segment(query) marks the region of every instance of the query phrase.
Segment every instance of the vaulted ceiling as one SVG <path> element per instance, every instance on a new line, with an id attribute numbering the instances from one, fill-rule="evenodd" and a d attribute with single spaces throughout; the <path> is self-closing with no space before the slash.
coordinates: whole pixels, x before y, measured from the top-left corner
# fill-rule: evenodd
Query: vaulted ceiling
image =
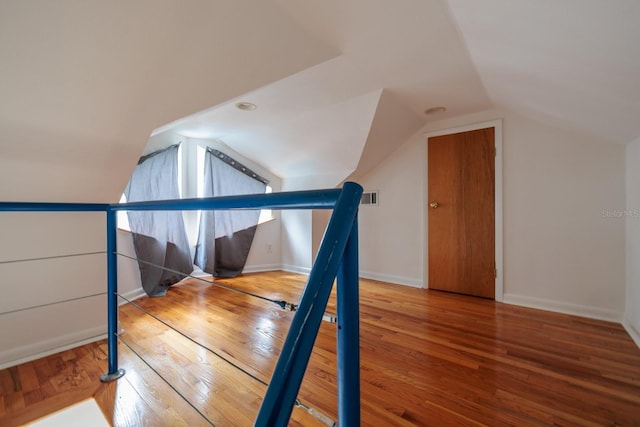
<path id="1" fill-rule="evenodd" d="M 498 106 L 515 109 L 522 113 L 597 136 L 605 141 L 628 143 L 640 135 L 640 7 L 640 2 L 634 0 L 596 1 L 568 0 L 553 1 L 499 0 L 485 0 L 478 2 L 463 0 L 448 0 L 452 14 L 463 37 L 473 63 L 491 101 Z"/>
<path id="2" fill-rule="evenodd" d="M 259 159 L 275 173 L 286 178 L 310 175 L 319 172 L 333 174 L 336 184 L 357 169 L 362 173 L 374 166 L 427 121 L 423 113 L 427 107 L 446 105 L 451 114 L 463 114 L 486 109 L 492 106 L 469 57 L 462 39 L 450 15 L 446 2 L 438 0 L 399 1 L 392 4 L 386 1 L 354 0 L 314 1 L 274 0 L 278 7 L 309 34 L 340 52 L 336 57 L 197 115 L 172 124 L 168 128 L 182 135 L 220 139 L 243 155 Z M 239 111 L 234 107 L 236 101 L 249 101 L 259 107 L 253 112 Z"/>
<path id="3" fill-rule="evenodd" d="M 18 0 L 0 1 L 0 175 L 2 200 L 65 200 L 116 201 L 151 133 L 172 132 L 187 136 L 216 138 L 280 176 L 290 178 L 319 174 L 334 176 L 336 183 L 354 172 L 365 174 L 430 119 L 422 113 L 426 108 L 443 105 L 448 109 L 437 120 L 497 107 L 506 108 L 615 143 L 628 143 L 640 134 L 640 2 L 633 0 L 600 1 L 454 0 L 323 0 L 227 0 L 137 0 L 133 2 Z M 256 111 L 240 111 L 233 106 L 240 100 L 256 103 Z"/>

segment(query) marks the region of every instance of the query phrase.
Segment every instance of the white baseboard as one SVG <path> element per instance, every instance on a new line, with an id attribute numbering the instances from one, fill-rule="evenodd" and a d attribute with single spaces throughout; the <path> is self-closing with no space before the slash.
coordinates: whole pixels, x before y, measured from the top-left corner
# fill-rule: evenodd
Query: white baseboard
<path id="1" fill-rule="evenodd" d="M 640 348 L 640 333 L 629 321 L 627 317 L 625 317 L 622 323 L 623 326 L 627 332 L 639 348 Z"/>
<path id="2" fill-rule="evenodd" d="M 280 266 L 282 271 L 283 270 L 287 272 L 296 273 L 307 275 L 309 275 L 312 268 L 296 266 L 284 264 Z"/>
<path id="3" fill-rule="evenodd" d="M 189 274 L 191 275 L 189 276 L 199 279 L 204 278 L 208 279 L 212 277 L 212 275 L 211 274 L 198 269 L 199 270 L 195 270 Z M 186 277 L 182 280 L 186 280 L 190 278 L 189 277 Z"/>
<path id="4" fill-rule="evenodd" d="M 105 325 L 79 331 L 31 344 L 3 351 L 0 351 L 0 369 L 3 369 L 38 359 L 44 357 L 106 338 L 107 336 L 105 323 Z"/>
<path id="5" fill-rule="evenodd" d="M 142 288 L 138 288 L 121 294 L 130 301 L 133 301 L 148 295 L 145 292 Z M 127 303 L 128 302 L 120 298 L 119 305 L 122 305 Z"/>
<path id="6" fill-rule="evenodd" d="M 389 283 L 402 285 L 417 288 L 422 288 L 422 281 L 419 279 L 401 276 L 383 274 L 371 272 L 360 271 L 358 275 L 362 278 L 381 281 Z M 269 270 L 262 270 L 264 271 L 283 270 L 288 272 L 309 275 L 311 270 L 311 268 L 288 265 L 285 264 Z"/>
<path id="7" fill-rule="evenodd" d="M 584 317 L 620 323 L 622 322 L 622 313 L 614 310 L 605 309 L 597 307 L 589 306 L 528 296 L 505 293 L 503 297 L 503 303 L 551 311 Z"/>
<path id="8" fill-rule="evenodd" d="M 74 348 L 103 339 L 107 338 L 107 324 L 74 332 L 31 344 L 25 345 L 0 352 L 0 369 L 3 369 L 42 358 L 57 353 Z M 142 288 L 140 288 L 121 294 L 130 301 L 132 301 L 147 295 Z M 125 300 L 119 298 L 119 305 L 126 304 Z"/>
<path id="9" fill-rule="evenodd" d="M 264 265 L 253 265 L 247 266 L 243 269 L 243 273 L 252 273 L 263 272 L 283 270 L 283 266 L 280 264 L 268 264 Z"/>
<path id="10" fill-rule="evenodd" d="M 423 288 L 422 280 L 414 278 L 402 276 L 391 275 L 373 272 L 364 271 L 360 271 L 360 277 L 373 280 L 381 281 L 389 283 L 396 284 L 418 288 Z"/>

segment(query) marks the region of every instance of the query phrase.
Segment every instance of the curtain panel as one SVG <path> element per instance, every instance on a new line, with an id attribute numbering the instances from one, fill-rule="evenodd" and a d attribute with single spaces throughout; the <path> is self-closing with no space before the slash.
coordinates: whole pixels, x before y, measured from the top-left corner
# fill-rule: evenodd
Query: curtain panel
<path id="1" fill-rule="evenodd" d="M 194 263 L 204 271 L 216 277 L 234 277 L 241 273 L 245 265 L 255 233 L 261 210 L 202 211 L 201 215 Z M 265 192 L 268 181 L 240 163 L 220 151 L 208 148 L 205 156 L 204 181 L 204 192 L 203 197 L 213 197 L 249 194 L 261 194 Z"/>
<path id="2" fill-rule="evenodd" d="M 193 267 L 188 241 L 181 211 L 131 211 L 127 213 L 141 276 L 142 287 L 149 296 L 161 296 L 166 294 L 168 288 L 181 280 L 193 271 Z M 178 178 L 178 145 L 175 145 L 141 158 L 124 193 L 128 202 L 179 199 Z M 150 263 L 181 272 L 181 274 L 167 271 L 144 262 Z"/>

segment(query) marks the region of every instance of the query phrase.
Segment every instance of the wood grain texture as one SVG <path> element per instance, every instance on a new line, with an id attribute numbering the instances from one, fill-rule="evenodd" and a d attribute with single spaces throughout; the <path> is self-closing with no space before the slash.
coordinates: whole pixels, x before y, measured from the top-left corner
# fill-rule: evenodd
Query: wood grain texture
<path id="1" fill-rule="evenodd" d="M 428 200 L 440 204 L 436 209 L 430 208 L 428 222 L 429 288 L 489 298 L 495 298 L 495 192 L 494 127 L 428 138 Z"/>
<path id="2" fill-rule="evenodd" d="M 524 308 L 450 293 L 404 287 L 362 279 L 361 284 L 361 320 L 362 426 L 511 426 L 515 425 L 640 426 L 640 351 L 619 324 Z M 114 426 L 197 426 L 209 424 L 154 372 L 125 346 L 120 344 L 120 363 L 128 373 L 116 383 L 100 384 L 98 377 L 106 368 L 106 343 L 99 342 L 0 371 L 0 426 L 14 426 L 93 395 Z M 261 380 L 268 383 L 292 316 L 271 304 L 189 279 L 171 288 L 166 298 L 142 298 L 139 304 L 216 351 Z M 121 307 L 122 338 L 218 426 L 250 426 L 264 394 L 264 386 L 145 314 L 129 305 Z M 336 419 L 335 324 L 323 324 L 299 396 L 305 403 Z M 222 280 L 225 284 L 275 298 L 297 302 L 307 277 L 283 272 L 270 272 Z M 302 409 L 295 409 L 290 426 L 321 425 Z"/>

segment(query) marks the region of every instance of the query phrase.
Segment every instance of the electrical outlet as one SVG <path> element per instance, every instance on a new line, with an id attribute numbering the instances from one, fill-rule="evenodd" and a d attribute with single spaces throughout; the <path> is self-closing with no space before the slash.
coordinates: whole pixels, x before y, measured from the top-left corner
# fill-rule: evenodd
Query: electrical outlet
<path id="1" fill-rule="evenodd" d="M 267 243 L 266 246 L 266 252 L 268 253 L 272 253 L 272 245 L 271 243 Z"/>

